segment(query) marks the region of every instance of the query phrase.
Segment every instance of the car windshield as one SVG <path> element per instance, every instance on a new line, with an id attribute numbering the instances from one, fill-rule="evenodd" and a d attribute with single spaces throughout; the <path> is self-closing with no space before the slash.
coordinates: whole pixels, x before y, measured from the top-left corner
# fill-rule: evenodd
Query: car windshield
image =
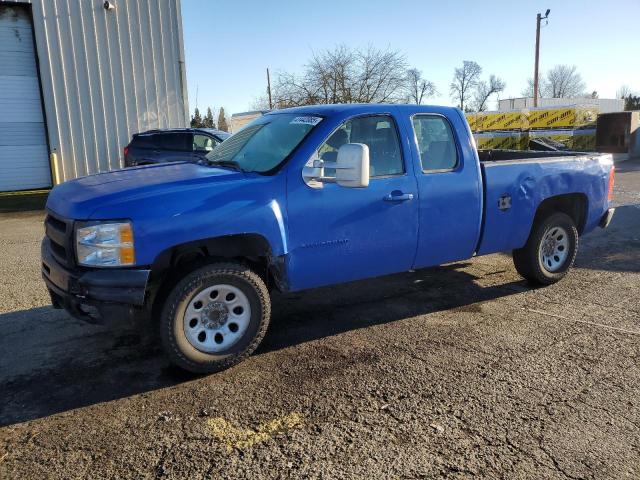
<path id="1" fill-rule="evenodd" d="M 205 157 L 210 164 L 234 165 L 241 170 L 262 173 L 272 170 L 282 163 L 322 118 L 317 116 L 307 116 L 295 114 L 273 114 L 260 117 L 224 141 Z"/>

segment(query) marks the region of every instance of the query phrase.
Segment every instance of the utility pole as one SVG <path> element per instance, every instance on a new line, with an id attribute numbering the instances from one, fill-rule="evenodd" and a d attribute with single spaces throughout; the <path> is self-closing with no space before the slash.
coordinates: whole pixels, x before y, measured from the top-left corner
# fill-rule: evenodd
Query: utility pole
<path id="1" fill-rule="evenodd" d="M 534 80 L 533 103 L 536 108 L 538 104 L 539 73 L 539 49 L 540 35 L 541 19 L 547 19 L 551 10 L 548 8 L 543 18 L 541 13 L 537 13 L 536 26 L 536 32 L 535 55 Z"/>
<path id="2" fill-rule="evenodd" d="M 267 75 L 267 88 L 269 105 L 269 109 L 273 111 L 272 96 L 270 78 L 269 68 L 266 69 Z"/>

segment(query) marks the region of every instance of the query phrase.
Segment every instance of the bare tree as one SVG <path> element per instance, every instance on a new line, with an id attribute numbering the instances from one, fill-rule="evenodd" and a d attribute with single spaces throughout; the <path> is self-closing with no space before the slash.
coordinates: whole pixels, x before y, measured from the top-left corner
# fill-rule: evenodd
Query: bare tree
<path id="1" fill-rule="evenodd" d="M 254 98 L 252 102 L 249 107 L 250 110 L 261 111 L 270 111 L 269 104 L 269 100 L 267 94 L 262 95 Z"/>
<path id="2" fill-rule="evenodd" d="M 420 105 L 424 99 L 434 96 L 437 92 L 435 85 L 430 81 L 427 80 L 422 77 L 422 72 L 415 68 L 407 70 L 406 86 L 407 92 L 407 103 L 414 103 Z"/>
<path id="3" fill-rule="evenodd" d="M 632 95 L 633 95 L 633 90 L 627 85 L 622 85 L 616 92 L 616 98 L 623 99 L 624 99 Z"/>
<path id="4" fill-rule="evenodd" d="M 481 112 L 487 110 L 487 103 L 490 97 L 495 94 L 498 94 L 505 90 L 506 84 L 502 79 L 492 74 L 489 78 L 489 82 L 479 81 L 476 86 L 474 94 L 473 109 L 476 111 Z"/>
<path id="5" fill-rule="evenodd" d="M 407 64 L 403 55 L 395 51 L 381 51 L 369 46 L 368 50 L 356 52 L 355 84 L 353 89 L 359 93 L 353 100 L 358 103 L 398 102 L 403 100 Z"/>
<path id="6" fill-rule="evenodd" d="M 464 60 L 461 68 L 455 68 L 453 80 L 450 85 L 450 94 L 453 99 L 458 102 L 460 108 L 464 110 L 465 102 L 470 95 L 470 91 L 477 86 L 482 69 L 476 62 Z"/>
<path id="7" fill-rule="evenodd" d="M 585 91 L 585 84 L 577 70 L 577 66 L 557 65 L 546 73 L 546 91 L 544 96 L 555 98 L 562 98 L 583 96 Z"/>
<path id="8" fill-rule="evenodd" d="M 527 84 L 526 88 L 521 91 L 521 96 L 529 98 L 533 98 L 534 88 L 534 83 L 533 78 L 527 79 Z M 543 92 L 546 92 L 548 89 L 546 81 L 544 78 L 540 78 L 539 83 L 538 94 L 538 98 L 543 97 Z"/>
<path id="9" fill-rule="evenodd" d="M 593 93 L 585 91 L 585 84 L 581 76 L 577 71 L 577 66 L 557 65 L 550 70 L 540 76 L 539 83 L 538 94 L 539 98 L 543 97 L 552 98 L 583 97 L 593 97 Z M 527 87 L 520 93 L 526 97 L 533 98 L 533 78 L 527 79 Z"/>
<path id="10" fill-rule="evenodd" d="M 312 104 L 345 103 L 376 103 L 401 101 L 405 98 L 406 72 L 407 63 L 403 55 L 394 50 L 379 50 L 371 46 L 365 49 L 350 49 L 345 46 L 339 46 L 331 50 L 314 53 L 301 76 L 286 72 L 278 72 L 274 84 L 274 104 L 279 108 Z"/>

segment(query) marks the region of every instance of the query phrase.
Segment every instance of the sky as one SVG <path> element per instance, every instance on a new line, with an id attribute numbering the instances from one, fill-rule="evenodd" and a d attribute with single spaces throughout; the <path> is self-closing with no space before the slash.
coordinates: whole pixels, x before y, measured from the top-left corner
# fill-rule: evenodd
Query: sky
<path id="1" fill-rule="evenodd" d="M 543 72 L 557 64 L 576 65 L 586 84 L 586 91 L 597 91 L 601 98 L 614 98 L 618 88 L 624 84 L 640 93 L 640 40 L 637 23 L 640 16 L 640 0 L 489 1 L 363 0 L 324 0 L 317 2 L 286 0 L 238 0 L 234 1 L 182 0 L 182 9 L 187 78 L 190 108 L 224 107 L 227 115 L 250 110 L 256 99 L 266 92 L 266 67 L 270 68 L 273 78 L 278 71 L 300 73 L 314 51 L 330 49 L 340 44 L 355 48 L 371 45 L 380 49 L 397 50 L 404 54 L 409 65 L 422 71 L 424 77 L 436 84 L 439 94 L 425 103 L 453 105 L 449 90 L 454 68 L 461 65 L 463 60 L 474 60 L 483 68 L 482 79 L 494 74 L 507 82 L 501 98 L 520 97 L 528 79 L 533 76 L 536 14 L 551 8 L 548 22 L 541 30 L 540 68 Z"/>

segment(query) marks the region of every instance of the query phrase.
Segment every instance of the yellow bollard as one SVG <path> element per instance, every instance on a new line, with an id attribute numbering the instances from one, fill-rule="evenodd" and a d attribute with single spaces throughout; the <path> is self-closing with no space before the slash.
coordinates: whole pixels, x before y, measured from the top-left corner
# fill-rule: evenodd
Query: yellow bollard
<path id="1" fill-rule="evenodd" d="M 51 170 L 53 174 L 53 184 L 54 186 L 59 184 L 60 183 L 60 177 L 58 163 L 58 158 L 57 154 L 54 149 L 50 154 L 50 158 Z"/>

